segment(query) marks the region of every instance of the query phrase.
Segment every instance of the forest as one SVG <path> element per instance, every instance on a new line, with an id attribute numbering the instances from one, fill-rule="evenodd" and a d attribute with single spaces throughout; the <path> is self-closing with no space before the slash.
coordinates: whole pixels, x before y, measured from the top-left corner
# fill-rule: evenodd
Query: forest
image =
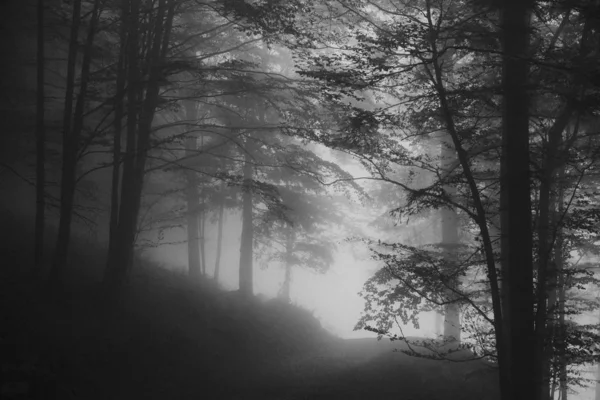
<path id="1" fill-rule="evenodd" d="M 0 399 L 397 399 L 600 400 L 600 181 L 595 181 L 600 164 L 600 2 L 591 0 L 23 0 L 0 2 L 1 51 L 0 218 Z M 299 287 L 304 276 L 324 277 L 340 266 L 369 272 L 359 293 L 364 306 L 353 330 L 372 333 L 372 339 L 341 339 L 298 300 L 297 293 L 316 296 L 316 286 Z M 405 334 L 406 326 L 418 328 L 427 312 L 438 322 L 435 338 Z M 276 293 L 262 294 L 264 271 L 277 271 Z"/>

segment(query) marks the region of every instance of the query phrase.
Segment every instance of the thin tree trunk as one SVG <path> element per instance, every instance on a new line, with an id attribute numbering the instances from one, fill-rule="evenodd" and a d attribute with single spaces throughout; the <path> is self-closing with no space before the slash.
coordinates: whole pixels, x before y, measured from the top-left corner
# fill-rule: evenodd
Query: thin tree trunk
<path id="1" fill-rule="evenodd" d="M 595 394 L 595 400 L 600 400 L 600 363 L 598 363 L 596 374 Z"/>
<path id="2" fill-rule="evenodd" d="M 187 229 L 188 251 L 188 273 L 191 278 L 195 280 L 201 275 L 201 268 L 199 240 L 199 217 L 198 213 L 199 205 L 199 198 L 197 185 L 197 181 L 195 178 L 195 172 L 191 171 L 186 172 L 188 176 L 187 183 L 188 187 L 186 191 L 187 193 Z"/>
<path id="3" fill-rule="evenodd" d="M 187 187 L 186 192 L 187 214 L 188 265 L 188 274 L 192 279 L 197 280 L 201 274 L 201 268 L 199 240 L 199 215 L 200 199 L 198 189 L 198 178 L 195 171 L 188 169 L 186 173 Z M 190 133 L 185 142 L 186 148 L 185 155 L 187 159 L 192 159 L 197 156 L 197 138 Z M 197 115 L 195 105 L 192 101 L 185 101 L 185 117 L 187 121 L 191 121 L 195 119 Z"/>
<path id="4" fill-rule="evenodd" d="M 293 228 L 290 226 L 287 233 L 286 238 L 285 270 L 284 280 L 282 286 L 280 293 L 280 298 L 289 303 L 291 300 L 291 293 L 292 271 L 294 263 L 293 262 L 294 236 Z"/>
<path id="5" fill-rule="evenodd" d="M 81 123 L 73 119 L 73 100 L 75 84 L 75 69 L 79 44 L 78 39 L 81 16 L 81 0 L 75 0 L 73 4 L 72 20 L 67 66 L 67 72 L 65 98 L 65 104 L 63 120 L 61 188 L 60 201 L 60 217 L 58 233 L 50 279 L 54 286 L 62 284 L 68 254 L 70 239 L 73 205 L 74 205 L 75 179 L 77 157 L 78 133 L 74 125 Z M 82 85 L 78 98 L 85 96 L 84 89 L 84 81 L 82 75 Z M 82 68 L 82 74 L 85 68 L 85 64 Z"/>
<path id="6" fill-rule="evenodd" d="M 109 246 L 108 255 L 112 254 L 115 246 L 115 241 L 119 218 L 119 188 L 121 168 L 121 152 L 122 126 L 124 114 L 124 107 L 123 100 L 125 92 L 126 76 L 126 68 L 127 46 L 126 42 L 127 38 L 127 24 L 125 19 L 126 15 L 125 10 L 122 10 L 121 17 L 120 40 L 120 45 L 119 58 L 117 66 L 117 71 L 115 101 L 115 119 L 113 124 L 114 128 L 113 159 L 113 166 L 111 180 L 111 189 L 109 237 Z M 105 266 L 105 273 L 110 269 L 110 265 Z M 112 262 L 108 258 L 107 263 Z"/>
<path id="7" fill-rule="evenodd" d="M 243 295 L 250 296 L 253 294 L 253 201 L 252 190 L 253 168 L 251 162 L 251 157 L 249 153 L 248 138 L 246 144 L 245 162 L 243 167 L 244 179 L 242 213 L 242 228 L 240 250 L 239 279 L 239 290 Z"/>
<path id="8" fill-rule="evenodd" d="M 224 218 L 224 207 L 225 209 L 224 200 L 225 200 L 223 195 L 224 189 L 224 185 L 222 185 L 221 192 L 222 195 L 220 201 L 218 213 L 217 228 L 217 242 L 215 263 L 214 276 L 215 281 L 217 282 L 219 281 L 220 269 L 221 258 L 222 248 L 223 228 Z"/>
<path id="9" fill-rule="evenodd" d="M 559 397 L 562 400 L 566 400 L 568 395 L 567 365 L 566 356 L 566 347 L 567 347 L 565 338 L 566 334 L 565 307 L 566 298 L 565 287 L 565 278 L 564 273 L 560 272 L 558 280 L 559 290 L 558 307 L 559 305 L 558 314 L 558 330 L 556 350 L 556 357 L 558 365 Z"/>
<path id="10" fill-rule="evenodd" d="M 496 260 L 494 252 L 494 245 L 491 239 L 489 227 L 489 218 L 482 200 L 481 194 L 471 168 L 471 162 L 466 151 L 462 145 L 459 133 L 454 120 L 454 114 L 449 101 L 444 83 L 445 82 L 443 70 L 441 63 L 441 58 L 435 36 L 431 35 L 429 49 L 432 53 L 433 78 L 440 105 L 440 109 L 445 127 L 455 149 L 457 158 L 463 170 L 467 185 L 475 208 L 476 220 L 480 233 L 482 251 L 485 257 L 486 270 L 489 281 L 494 319 L 494 325 L 500 377 L 500 387 L 504 388 L 501 396 L 510 396 L 504 393 L 510 386 L 508 382 L 507 347 L 503 314 L 499 284 L 499 280 L 496 268 Z M 430 31 L 437 31 L 438 27 L 433 26 L 433 19 L 429 17 Z"/>
<path id="11" fill-rule="evenodd" d="M 202 193 L 200 197 L 200 201 L 202 202 L 202 210 L 200 214 L 200 257 L 201 257 L 200 261 L 202 268 L 202 275 L 206 276 L 208 273 L 208 269 L 206 265 L 206 216 L 207 218 L 206 202 L 204 196 L 204 180 L 202 183 Z M 204 150 L 204 134 L 200 134 L 200 149 Z"/>
<path id="12" fill-rule="evenodd" d="M 595 393 L 595 400 L 600 400 L 600 362 L 598 362 L 596 368 L 597 368 L 596 373 Z M 598 320 L 599 325 L 600 323 L 600 315 L 599 313 Z"/>
<path id="13" fill-rule="evenodd" d="M 445 317 L 443 313 L 437 312 L 435 312 L 434 319 L 434 328 L 435 332 L 438 337 L 443 337 L 444 333 L 444 321 Z"/>
<path id="14" fill-rule="evenodd" d="M 44 0 L 38 0 L 37 5 L 37 72 L 36 127 L 36 204 L 35 227 L 34 252 L 34 267 L 33 271 L 36 276 L 41 272 L 44 252 L 45 212 L 45 183 L 46 179 L 45 174 L 45 125 L 44 127 L 45 95 L 44 85 L 45 55 L 44 48 L 45 44 L 44 25 Z"/>
<path id="15" fill-rule="evenodd" d="M 282 285 L 280 298 L 286 302 L 289 303 L 291 300 L 291 291 L 292 269 L 292 265 L 288 263 L 286 263 L 285 267 L 285 271 L 284 280 Z"/>
<path id="16" fill-rule="evenodd" d="M 128 139 L 121 190 L 121 197 L 119 221 L 114 251 L 108 256 L 111 260 L 111 267 L 106 276 L 107 287 L 119 298 L 132 265 L 138 218 L 141 201 L 146 160 L 150 144 L 151 127 L 156 107 L 158 103 L 159 87 L 159 81 L 161 77 L 161 65 L 166 56 L 174 12 L 175 4 L 174 0 L 160 0 L 156 9 L 157 14 L 155 20 L 152 46 L 149 57 L 149 74 L 148 81 L 143 83 L 146 88 L 138 123 L 135 111 L 127 116 L 134 121 L 128 121 Z M 138 82 L 131 77 L 139 77 L 137 58 L 138 31 L 139 0 L 131 0 L 129 47 L 129 83 Z M 134 102 L 139 95 L 135 88 L 131 88 L 133 98 L 130 98 L 130 109 L 135 110 L 139 103 Z"/>
<path id="17" fill-rule="evenodd" d="M 509 290 L 510 274 L 508 257 L 510 246 L 507 228 L 509 224 L 509 217 L 508 194 L 507 185 L 501 182 L 508 182 L 507 167 L 509 159 L 504 150 L 501 155 L 500 164 L 500 178 L 501 186 L 499 204 L 499 238 L 500 258 L 499 262 L 500 266 L 500 293 L 500 303 L 502 314 L 502 318 L 499 325 L 502 329 L 502 334 L 496 332 L 496 340 L 500 345 L 498 349 L 499 378 L 501 399 L 506 400 L 510 397 L 511 393 L 510 370 L 512 363 L 512 329 L 510 321 L 512 317 L 510 303 L 510 295 Z"/>
<path id="18" fill-rule="evenodd" d="M 453 209 L 445 208 L 441 208 L 442 244 L 446 246 L 447 262 L 455 264 L 456 260 L 454 247 L 458 244 L 458 218 L 456 213 Z M 444 306 L 444 325 L 443 334 L 444 340 L 455 341 L 454 345 L 459 345 L 461 338 L 460 309 L 458 303 L 449 303 Z M 441 150 L 441 161 L 443 170 L 447 171 L 454 162 L 456 158 L 455 152 L 450 139 L 443 138 L 440 142 Z M 447 284 L 450 286 L 447 291 L 449 300 L 455 297 L 452 289 L 458 289 L 459 282 L 457 278 L 453 278 Z M 444 189 L 449 197 L 452 198 L 456 195 L 456 190 L 454 185 L 444 185 Z"/>
<path id="19" fill-rule="evenodd" d="M 537 301 L 538 305 L 535 322 L 537 342 L 536 351 L 536 381 L 538 385 L 538 400 L 546 400 L 550 399 L 549 386 L 549 360 L 544 359 L 550 352 L 543 348 L 548 341 L 548 328 L 545 323 L 547 319 L 547 307 L 546 303 L 547 287 L 549 276 L 552 272 L 548 270 L 552 244 L 550 232 L 550 219 L 551 193 L 554 182 L 554 174 L 557 167 L 562 167 L 559 152 L 562 141 L 562 133 L 568 125 L 576 109 L 577 102 L 576 97 L 581 88 L 582 82 L 580 77 L 576 75 L 570 96 L 548 133 L 548 143 L 546 147 L 546 157 L 544 161 L 544 169 L 540 185 L 539 218 L 538 274 Z M 588 19 L 584 25 L 579 50 L 581 58 L 585 57 L 590 51 L 589 37 L 591 26 Z M 560 176 L 565 173 L 561 169 Z"/>
<path id="20" fill-rule="evenodd" d="M 140 68 L 140 59 L 138 51 L 139 40 L 139 0 L 122 0 L 123 25 L 127 30 L 126 38 L 127 68 L 127 105 L 126 140 L 125 153 L 122 158 L 123 170 L 121 179 L 118 210 L 118 221 L 115 228 L 111 233 L 110 243 L 114 244 L 109 250 L 107 266 L 104 281 L 109 291 L 117 291 L 121 274 L 118 263 L 123 257 L 124 235 L 124 221 L 132 211 L 125 208 L 125 200 L 132 196 L 131 192 L 133 188 L 134 176 L 134 163 L 137 150 L 136 142 L 141 85 Z"/>
<path id="21" fill-rule="evenodd" d="M 555 172 L 558 165 L 557 159 L 563 131 L 567 125 L 572 113 L 572 107 L 567 106 L 553 125 L 549 132 L 549 139 L 546 148 L 546 158 L 544 162 L 544 170 L 540 186 L 538 228 L 538 256 L 537 309 L 535 317 L 536 341 L 536 379 L 539 400 L 548 400 L 550 396 L 550 365 L 548 357 L 551 353 L 549 348 L 549 335 L 550 329 L 548 325 L 548 295 L 553 289 L 548 287 L 549 281 L 552 277 L 551 255 L 553 243 L 551 232 L 551 220 L 555 220 L 554 202 L 551 193 L 556 185 Z"/>
<path id="22" fill-rule="evenodd" d="M 555 327 L 556 335 L 556 363 L 558 363 L 558 374 L 559 396 L 560 400 L 567 400 L 568 393 L 567 392 L 568 387 L 567 376 L 567 360 L 566 355 L 567 347 L 565 338 L 566 330 L 565 312 L 566 300 L 566 289 L 567 285 L 565 272 L 564 257 L 564 237 L 561 226 L 557 228 L 556 242 L 554 252 L 555 267 L 557 278 L 557 322 Z M 564 212 L 564 165 L 559 170 L 558 182 L 559 186 L 557 196 L 557 208 L 556 215 L 561 216 Z"/>
<path id="23" fill-rule="evenodd" d="M 200 263 L 201 267 L 202 275 L 207 276 L 206 259 L 206 250 L 205 241 L 206 237 L 205 233 L 206 231 L 205 227 L 206 223 L 206 218 L 207 214 L 205 210 L 203 210 L 200 215 L 199 226 L 199 234 L 200 254 L 201 258 Z"/>
<path id="24" fill-rule="evenodd" d="M 200 201 L 199 226 L 199 234 L 200 257 L 200 265 L 203 277 L 207 275 L 205 241 L 205 233 L 206 213 L 204 197 L 203 193 L 204 189 L 202 186 L 201 193 L 199 202 Z M 204 149 L 204 136 L 205 135 L 201 134 L 200 139 L 200 149 Z M 204 182 L 201 182 L 201 185 L 204 186 Z"/>

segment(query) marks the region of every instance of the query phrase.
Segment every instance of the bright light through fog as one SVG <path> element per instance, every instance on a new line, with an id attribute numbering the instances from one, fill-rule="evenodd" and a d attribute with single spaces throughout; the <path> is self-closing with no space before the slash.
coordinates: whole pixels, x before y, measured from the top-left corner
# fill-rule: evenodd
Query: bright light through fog
<path id="1" fill-rule="evenodd" d="M 322 274 L 299 268 L 294 268 L 292 274 L 291 297 L 292 301 L 313 312 L 324 327 L 342 338 L 375 337 L 371 331 L 352 331 L 364 308 L 364 301 L 359 294 L 365 282 L 377 269 L 378 265 L 369 259 L 368 250 L 355 243 L 346 243 L 343 237 L 339 240 L 338 249 L 335 254 L 335 262 L 327 273 Z M 229 214 L 226 218 L 224 229 L 224 239 L 219 283 L 227 290 L 238 290 L 238 280 L 240 231 L 239 215 Z M 278 266 L 266 267 L 255 259 L 254 268 L 254 293 L 261 293 L 270 298 L 276 297 L 281 287 L 284 276 L 284 269 Z M 168 268 L 187 271 L 187 246 L 181 245 L 164 245 L 146 252 L 147 256 Z M 432 337 L 435 333 L 435 316 L 429 313 L 422 316 L 419 329 L 415 329 L 412 325 L 402 327 L 404 334 Z M 208 231 L 206 249 L 208 272 L 209 276 L 213 276 L 215 261 L 215 243 L 214 236 L 210 231 L 216 228 L 212 225 Z M 186 238 L 182 231 L 172 231 L 165 241 L 175 242 Z"/>

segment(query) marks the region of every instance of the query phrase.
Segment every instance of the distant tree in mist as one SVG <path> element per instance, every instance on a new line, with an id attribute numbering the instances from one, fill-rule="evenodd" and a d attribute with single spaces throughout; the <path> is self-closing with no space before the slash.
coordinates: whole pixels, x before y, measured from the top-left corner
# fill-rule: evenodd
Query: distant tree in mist
<path id="1" fill-rule="evenodd" d="M 312 152 L 287 139 L 282 141 L 285 152 L 274 155 L 274 159 L 282 159 L 281 166 L 265 172 L 267 179 L 275 184 L 285 207 L 283 217 L 279 218 L 265 210 L 257 217 L 256 230 L 257 256 L 267 268 L 278 265 L 284 268 L 284 278 L 279 294 L 282 299 L 289 302 L 294 268 L 306 269 L 319 273 L 326 273 L 335 260 L 336 242 L 343 239 L 345 219 L 334 196 L 320 181 L 325 176 L 347 176 L 337 165 L 325 161 Z"/>

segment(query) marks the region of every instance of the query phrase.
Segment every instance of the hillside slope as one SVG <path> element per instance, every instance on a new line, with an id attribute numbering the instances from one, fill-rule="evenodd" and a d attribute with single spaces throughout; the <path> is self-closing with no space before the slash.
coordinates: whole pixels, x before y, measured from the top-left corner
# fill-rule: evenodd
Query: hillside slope
<path id="1" fill-rule="evenodd" d="M 392 352 L 398 343 L 371 339 L 342 340 L 328 333 L 309 312 L 299 307 L 275 301 L 244 300 L 235 292 L 224 292 L 209 279 L 193 284 L 186 277 L 147 263 L 140 263 L 132 276 L 129 293 L 122 308 L 110 311 L 103 307 L 100 287 L 95 281 L 100 273 L 92 271 L 103 264 L 87 250 L 72 258 L 82 272 L 73 274 L 71 282 L 59 300 L 49 300 L 42 286 L 27 279 L 18 263 L 6 263 L 0 271 L 0 347 L 3 370 L 0 383 L 21 396 L 1 398 L 114 400 L 129 399 L 361 399 L 496 399 L 494 372 L 477 362 L 454 363 L 415 358 Z"/>

